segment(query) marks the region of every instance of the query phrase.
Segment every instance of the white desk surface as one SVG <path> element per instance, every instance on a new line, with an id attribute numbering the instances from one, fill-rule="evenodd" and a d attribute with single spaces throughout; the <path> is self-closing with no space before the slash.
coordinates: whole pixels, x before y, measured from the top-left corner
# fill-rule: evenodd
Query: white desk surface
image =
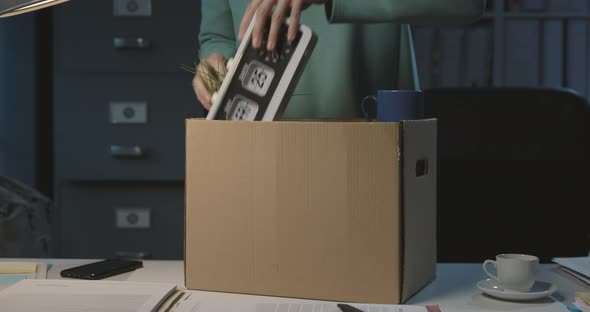
<path id="1" fill-rule="evenodd" d="M 553 296 L 539 301 L 520 303 L 497 300 L 482 294 L 474 285 L 480 280 L 486 278 L 481 269 L 481 264 L 438 264 L 437 269 L 437 278 L 428 286 L 410 300 L 407 304 L 439 304 L 443 312 L 465 311 L 516 311 L 520 312 L 537 311 L 567 311 L 566 306 L 572 302 L 576 291 L 583 291 L 590 292 L 590 287 L 583 283 L 558 270 L 557 265 L 549 264 L 541 265 L 538 279 L 555 283 L 559 289 Z M 166 261 L 144 260 L 144 267 L 135 271 L 112 277 L 107 280 L 172 283 L 180 286 L 184 286 L 184 269 L 182 261 Z M 203 300 L 242 302 L 303 302 L 308 300 L 222 293 L 215 292 L 195 291 L 194 294 Z M 96 261 L 94 260 L 51 259 L 35 260 L 31 259 L 0 259 L 0 261 L 44 261 L 53 265 L 46 278 L 53 279 L 60 278 L 59 272 L 64 269 Z M 0 290 L 7 286 L 0 285 Z"/>

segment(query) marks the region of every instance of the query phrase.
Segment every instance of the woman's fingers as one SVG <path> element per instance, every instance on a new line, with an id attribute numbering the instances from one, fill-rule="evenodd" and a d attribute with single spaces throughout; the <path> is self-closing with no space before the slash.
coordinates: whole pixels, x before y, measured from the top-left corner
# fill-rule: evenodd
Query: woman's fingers
<path id="1" fill-rule="evenodd" d="M 252 0 L 248 6 L 244 14 L 244 15 L 240 24 L 239 38 L 240 42 L 244 37 L 249 26 L 255 14 L 263 0 Z"/>
<path id="2" fill-rule="evenodd" d="M 264 37 L 264 32 L 268 18 L 272 14 L 272 10 L 275 4 L 276 0 L 264 0 L 260 5 L 256 13 L 256 19 L 254 27 L 252 34 L 252 44 L 253 48 L 258 49 L 260 48 Z"/>
<path id="3" fill-rule="evenodd" d="M 197 73 L 194 78 L 193 81 L 193 88 L 196 96 L 199 101 L 203 106 L 205 109 L 210 110 L 211 106 L 211 97 L 204 84 L 199 74 Z"/>
<path id="4" fill-rule="evenodd" d="M 271 51 L 275 49 L 280 29 L 284 22 L 289 11 L 290 3 L 291 5 L 291 0 L 279 0 L 277 5 L 272 15 L 267 45 L 267 50 Z"/>
<path id="5" fill-rule="evenodd" d="M 292 2 L 290 19 L 291 19 L 288 31 L 287 40 L 290 42 L 294 41 L 296 37 L 299 26 L 301 16 L 301 12 L 304 7 L 303 6 L 303 0 L 293 0 Z"/>

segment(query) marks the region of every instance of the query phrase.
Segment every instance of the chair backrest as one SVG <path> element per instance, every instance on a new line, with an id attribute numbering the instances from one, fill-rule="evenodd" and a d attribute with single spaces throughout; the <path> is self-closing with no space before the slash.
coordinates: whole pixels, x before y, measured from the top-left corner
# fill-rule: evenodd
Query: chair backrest
<path id="1" fill-rule="evenodd" d="M 514 252 L 536 254 L 545 262 L 556 256 L 586 256 L 590 247 L 590 152 L 590 113 L 587 101 L 572 91 L 524 88 L 451 88 L 425 90 L 425 116 L 439 118 L 438 228 L 439 262 L 478 262 L 502 252 Z"/>

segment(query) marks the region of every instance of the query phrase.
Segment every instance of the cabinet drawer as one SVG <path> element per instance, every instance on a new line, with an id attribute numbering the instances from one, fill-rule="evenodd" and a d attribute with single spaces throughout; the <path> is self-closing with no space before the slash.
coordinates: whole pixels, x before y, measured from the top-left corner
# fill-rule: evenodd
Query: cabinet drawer
<path id="1" fill-rule="evenodd" d="M 107 184 L 69 184 L 62 187 L 59 192 L 60 236 L 61 257 L 96 259 L 114 257 L 120 255 L 131 255 L 142 254 L 154 259 L 182 259 L 184 234 L 183 187 L 181 183 L 143 184 L 125 184 L 105 185 Z"/>
<path id="2" fill-rule="evenodd" d="M 54 9 L 55 61 L 57 71 L 74 72 L 135 72 L 139 73 L 152 72 L 180 72 L 180 64 L 193 64 L 197 53 L 200 12 L 200 1 L 188 0 L 168 0 L 164 1 L 152 0 L 151 16 L 127 17 L 115 16 L 115 3 L 111 0 L 86 0 L 69 2 Z"/>
<path id="3" fill-rule="evenodd" d="M 185 128 L 185 118 L 201 117 L 204 111 L 195 98 L 190 83 L 190 77 L 177 77 L 173 76 L 157 78 L 124 76 L 71 76 L 56 78 L 55 87 L 54 125 L 55 167 L 55 177 L 76 180 L 184 180 Z"/>

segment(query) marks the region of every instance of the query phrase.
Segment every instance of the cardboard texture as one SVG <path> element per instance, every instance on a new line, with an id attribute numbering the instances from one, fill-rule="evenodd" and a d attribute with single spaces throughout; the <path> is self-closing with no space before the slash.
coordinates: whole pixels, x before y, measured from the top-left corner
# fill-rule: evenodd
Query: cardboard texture
<path id="1" fill-rule="evenodd" d="M 187 142 L 185 232 L 185 280 L 187 288 L 192 289 L 366 303 L 399 303 L 406 300 L 433 278 L 435 269 L 436 121 L 410 122 L 402 127 L 397 123 L 332 122 L 244 122 L 187 120 Z M 428 166 L 425 176 L 415 177 L 416 170 L 423 172 L 424 164 L 417 166 L 418 160 L 427 160 Z M 402 205 L 408 205 L 413 211 L 405 211 Z M 401 145 L 402 141 L 410 148 L 406 151 Z"/>

